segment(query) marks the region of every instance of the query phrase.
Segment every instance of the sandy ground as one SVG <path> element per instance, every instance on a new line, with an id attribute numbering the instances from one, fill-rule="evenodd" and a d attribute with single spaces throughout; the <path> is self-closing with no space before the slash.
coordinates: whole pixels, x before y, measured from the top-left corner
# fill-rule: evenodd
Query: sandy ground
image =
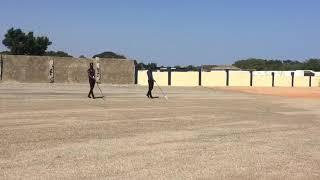
<path id="1" fill-rule="evenodd" d="M 244 93 L 199 87 L 193 88 L 180 88 L 168 87 L 163 89 L 168 92 L 169 102 L 162 98 L 150 100 L 145 97 L 145 87 L 131 86 L 101 86 L 107 98 L 94 100 L 86 98 L 88 85 L 38 84 L 2 84 L 0 88 L 0 173 L 1 179 L 192 179 L 320 179 L 320 101 L 316 99 L 300 99 Z"/>
<path id="2" fill-rule="evenodd" d="M 311 87 L 313 88 L 307 87 L 299 87 L 295 88 L 289 87 L 225 87 L 221 88 L 217 88 L 219 89 L 232 91 L 237 92 L 241 92 L 254 94 L 269 95 L 286 97 L 295 98 L 315 99 L 320 99 L 320 88 L 318 87 Z"/>

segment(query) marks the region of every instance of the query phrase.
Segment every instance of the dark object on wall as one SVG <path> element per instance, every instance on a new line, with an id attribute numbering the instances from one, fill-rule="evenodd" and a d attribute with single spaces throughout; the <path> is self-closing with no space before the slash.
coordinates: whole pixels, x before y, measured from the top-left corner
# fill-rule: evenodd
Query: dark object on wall
<path id="1" fill-rule="evenodd" d="M 3 57 L 1 53 L 0 57 L 1 55 L 0 64 L 0 80 L 2 80 L 3 68 Z"/>
<path id="2" fill-rule="evenodd" d="M 253 72 L 254 71 L 250 70 L 250 86 L 253 86 Z"/>
<path id="3" fill-rule="evenodd" d="M 313 86 L 312 85 L 312 76 L 309 76 L 309 87 Z"/>
<path id="4" fill-rule="evenodd" d="M 270 73 L 272 74 L 272 87 L 274 87 L 274 76 L 275 76 L 274 72 Z"/>
<path id="5" fill-rule="evenodd" d="M 133 68 L 135 68 L 135 72 L 134 76 L 135 76 L 134 84 L 138 84 L 138 65 L 136 59 L 134 62 L 135 67 Z"/>
<path id="6" fill-rule="evenodd" d="M 229 86 L 229 69 L 227 69 L 226 72 L 226 86 Z"/>
<path id="7" fill-rule="evenodd" d="M 315 73 L 314 73 L 310 71 L 304 71 L 304 76 L 315 76 Z"/>
<path id="8" fill-rule="evenodd" d="M 168 85 L 171 86 L 171 70 L 172 72 L 171 67 L 169 67 L 167 68 L 168 72 Z"/>
<path id="9" fill-rule="evenodd" d="M 54 83 L 54 60 L 52 59 L 50 60 L 49 61 L 49 74 L 48 78 L 50 83 Z"/>
<path id="10" fill-rule="evenodd" d="M 199 81 L 198 79 L 199 83 L 198 81 L 200 87 L 202 84 L 202 69 L 200 66 L 198 70 L 199 74 Z"/>
<path id="11" fill-rule="evenodd" d="M 291 81 L 292 79 L 291 83 L 291 87 L 294 87 L 294 72 L 291 72 L 291 76 L 292 78 Z"/>

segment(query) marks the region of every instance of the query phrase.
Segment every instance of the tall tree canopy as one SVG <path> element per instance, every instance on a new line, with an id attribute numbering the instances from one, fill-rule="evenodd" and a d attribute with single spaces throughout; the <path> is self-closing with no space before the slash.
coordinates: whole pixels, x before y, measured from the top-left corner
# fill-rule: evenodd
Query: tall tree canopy
<path id="1" fill-rule="evenodd" d="M 44 55 L 46 50 L 47 50 L 48 46 L 52 44 L 52 42 L 50 42 L 49 38 L 44 36 L 35 37 L 33 33 L 33 32 L 24 33 L 21 29 L 18 29 L 10 28 L 5 35 L 5 37 L 2 42 L 10 51 L 10 54 L 17 55 Z"/>
<path id="2" fill-rule="evenodd" d="M 320 71 L 320 59 L 310 59 L 304 62 L 304 69 L 307 69 L 316 71 Z"/>
<path id="3" fill-rule="evenodd" d="M 113 52 L 107 51 L 108 52 L 103 52 L 99 54 L 94 55 L 93 58 L 97 57 L 102 58 L 107 58 L 122 59 L 126 59 L 126 57 L 122 55 L 117 54 Z"/>

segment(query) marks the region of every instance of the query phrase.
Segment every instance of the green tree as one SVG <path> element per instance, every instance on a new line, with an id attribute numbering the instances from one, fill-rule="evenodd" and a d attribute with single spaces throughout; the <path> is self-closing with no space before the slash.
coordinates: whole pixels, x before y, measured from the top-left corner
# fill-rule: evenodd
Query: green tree
<path id="1" fill-rule="evenodd" d="M 79 58 L 87 58 L 83 55 L 80 55 Z"/>
<path id="2" fill-rule="evenodd" d="M 280 60 L 264 60 L 265 62 L 265 68 L 263 69 L 268 70 L 282 70 L 283 66 L 282 61 Z"/>
<path id="3" fill-rule="evenodd" d="M 304 70 L 302 69 L 309 70 L 320 71 L 320 59 L 310 59 L 304 62 L 289 60 L 274 60 L 258 59 L 250 58 L 250 59 L 235 61 L 234 66 L 238 67 L 245 70 L 245 69 L 266 70 L 276 71 L 277 70 L 281 71 L 292 70 Z"/>
<path id="4" fill-rule="evenodd" d="M 233 65 L 241 69 L 249 69 L 262 70 L 266 70 L 266 60 L 261 59 L 249 58 L 250 59 L 236 61 Z"/>
<path id="5" fill-rule="evenodd" d="M 303 67 L 304 65 L 305 64 L 299 61 L 285 60 L 284 59 L 283 64 L 282 70 L 301 70 L 305 67 Z"/>
<path id="6" fill-rule="evenodd" d="M 147 67 L 147 65 L 143 63 L 138 63 L 137 66 L 138 66 L 138 70 L 145 70 Z"/>
<path id="7" fill-rule="evenodd" d="M 320 59 L 310 59 L 304 62 L 304 69 L 308 70 L 319 71 L 320 71 Z"/>
<path id="8" fill-rule="evenodd" d="M 149 63 L 146 65 L 146 69 L 150 69 L 155 70 L 157 69 L 157 64 L 155 63 Z"/>
<path id="9" fill-rule="evenodd" d="M 186 65 L 186 70 L 189 71 L 198 71 L 199 67 L 194 66 L 192 65 L 188 65 L 187 67 Z"/>
<path id="10" fill-rule="evenodd" d="M 138 68 L 138 70 L 146 70 L 150 68 L 153 70 L 159 69 L 158 68 L 156 63 L 151 63 L 145 64 L 140 62 L 140 63 L 137 64 Z"/>
<path id="11" fill-rule="evenodd" d="M 49 56 L 62 57 L 74 57 L 65 52 L 61 51 L 49 51 L 45 53 L 45 56 Z"/>
<path id="12" fill-rule="evenodd" d="M 18 29 L 10 28 L 5 35 L 5 37 L 2 42 L 10 51 L 10 54 L 17 55 L 44 55 L 46 50 L 47 50 L 48 46 L 52 44 L 49 39 L 50 38 L 42 36 L 40 37 L 35 37 L 32 32 L 25 33 L 20 29 Z"/>
<path id="13" fill-rule="evenodd" d="M 93 58 L 99 57 L 100 58 L 107 58 L 122 59 L 126 59 L 126 57 L 122 55 L 117 54 L 113 52 L 107 51 L 108 52 L 103 52 L 99 54 L 94 55 Z"/>

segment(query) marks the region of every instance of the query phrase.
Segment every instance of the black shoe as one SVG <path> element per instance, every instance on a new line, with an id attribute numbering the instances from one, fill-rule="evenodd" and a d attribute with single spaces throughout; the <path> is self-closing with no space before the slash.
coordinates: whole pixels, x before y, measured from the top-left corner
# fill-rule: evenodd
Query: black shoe
<path id="1" fill-rule="evenodd" d="M 88 94 L 88 98 L 91 98 L 90 94 L 89 96 Z"/>

